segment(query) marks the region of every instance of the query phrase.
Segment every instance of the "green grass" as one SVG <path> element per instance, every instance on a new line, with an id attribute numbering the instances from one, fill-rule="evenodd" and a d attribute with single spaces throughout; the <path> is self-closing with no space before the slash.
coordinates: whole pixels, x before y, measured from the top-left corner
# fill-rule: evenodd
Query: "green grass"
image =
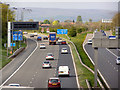
<path id="1" fill-rule="evenodd" d="M 78 76 L 79 83 L 81 87 L 86 88 L 87 88 L 87 86 L 85 81 L 87 78 L 89 82 L 90 80 L 90 82 L 93 87 L 94 79 L 94 75 L 87 69 L 83 66 L 82 65 L 80 62 L 80 61 L 74 47 L 71 43 L 69 43 L 71 47 L 74 58 L 74 62 L 75 62 Z"/>
<path id="2" fill-rule="evenodd" d="M 72 42 L 74 43 L 77 49 L 82 60 L 84 64 L 91 68 L 93 70 L 94 70 L 94 66 L 93 65 L 89 59 L 83 48 L 83 43 L 86 37 L 87 33 L 81 33 L 83 34 L 79 34 L 75 37 L 70 37 Z"/>

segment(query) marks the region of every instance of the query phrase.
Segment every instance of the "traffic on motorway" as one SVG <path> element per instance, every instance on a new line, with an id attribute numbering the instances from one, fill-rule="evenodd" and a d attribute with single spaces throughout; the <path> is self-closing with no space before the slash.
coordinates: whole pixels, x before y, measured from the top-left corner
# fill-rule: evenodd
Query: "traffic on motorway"
<path id="1" fill-rule="evenodd" d="M 55 72 L 56 74 L 48 76 L 46 78 L 44 76 L 46 75 L 42 75 L 39 77 L 44 78 L 46 79 L 43 79 L 44 81 L 40 82 L 42 83 L 43 82 L 47 84 L 44 84 L 48 86 L 45 86 L 41 87 L 37 85 L 33 86 L 28 85 L 24 82 L 26 84 L 21 83 L 19 82 L 20 78 L 17 82 L 13 79 L 18 77 L 16 74 L 19 73 L 19 75 L 21 74 L 22 70 L 20 70 L 6 83 L 5 82 L 5 86 L 8 85 L 10 87 L 19 87 L 26 86 L 38 88 L 72 88 L 70 87 L 74 88 L 78 88 L 77 85 L 76 79 L 75 77 L 71 77 L 72 73 L 73 74 L 76 76 L 73 65 L 73 61 L 70 53 L 69 53 L 70 51 L 68 46 L 67 45 L 66 41 L 61 38 L 57 37 L 56 38 L 56 33 L 54 32 L 52 32 L 48 35 L 50 36 L 39 35 L 35 33 L 35 36 L 33 32 L 33 34 L 24 33 L 24 34 L 26 37 L 34 40 L 37 41 L 38 45 L 38 50 L 39 48 L 40 55 L 37 55 L 35 59 L 34 57 L 34 60 L 38 58 L 40 58 L 42 59 L 41 63 L 41 67 L 40 65 L 42 72 L 40 72 L 44 74 L 46 71 L 47 69 L 48 74 Z M 66 58 L 61 58 L 61 56 L 68 57 L 65 59 Z M 56 48 L 58 52 L 52 49 Z M 54 68 L 55 71 L 54 71 L 50 71 L 52 70 Z M 56 55 L 57 52 L 60 55 Z M 74 84 L 72 85 L 73 82 L 71 81 L 74 81 Z M 62 61 L 62 63 L 61 63 L 58 61 Z M 67 85 L 70 84 L 71 86 Z M 33 54 L 31 57 L 32 58 Z M 67 62 L 69 61 L 70 63 Z M 25 67 L 21 68 L 22 69 Z M 67 80 L 64 79 L 66 78 Z M 69 81 L 67 82 L 64 81 Z M 28 63 L 30 63 L 29 61 Z M 25 64 L 24 66 L 26 66 Z M 33 69 L 32 71 L 34 71 Z M 47 82 L 46 81 L 47 78 Z M 19 83 L 17 83 L 18 81 Z M 51 47 L 53 48 L 50 48 Z M 37 51 L 36 52 L 37 54 Z"/>

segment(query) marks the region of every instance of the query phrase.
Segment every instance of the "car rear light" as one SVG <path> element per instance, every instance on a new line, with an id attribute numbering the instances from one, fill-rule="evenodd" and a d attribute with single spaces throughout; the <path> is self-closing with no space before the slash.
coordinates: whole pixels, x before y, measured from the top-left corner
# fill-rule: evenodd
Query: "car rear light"
<path id="1" fill-rule="evenodd" d="M 69 70 L 68 73 L 69 75 Z"/>
<path id="2" fill-rule="evenodd" d="M 59 71 L 58 73 L 60 73 Z"/>
<path id="3" fill-rule="evenodd" d="M 48 57 L 47 55 L 46 57 Z"/>
<path id="4" fill-rule="evenodd" d="M 44 64 L 43 63 L 43 65 L 44 65 Z"/>
<path id="5" fill-rule="evenodd" d="M 51 57 L 53 57 L 52 55 Z"/>

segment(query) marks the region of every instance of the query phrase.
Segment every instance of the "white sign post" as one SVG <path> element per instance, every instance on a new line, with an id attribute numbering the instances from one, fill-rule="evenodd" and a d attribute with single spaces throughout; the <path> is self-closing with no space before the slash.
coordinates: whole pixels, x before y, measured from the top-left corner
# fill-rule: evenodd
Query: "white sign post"
<path id="1" fill-rule="evenodd" d="M 12 47 L 11 46 L 11 24 L 12 23 L 8 22 L 8 48 Z"/>

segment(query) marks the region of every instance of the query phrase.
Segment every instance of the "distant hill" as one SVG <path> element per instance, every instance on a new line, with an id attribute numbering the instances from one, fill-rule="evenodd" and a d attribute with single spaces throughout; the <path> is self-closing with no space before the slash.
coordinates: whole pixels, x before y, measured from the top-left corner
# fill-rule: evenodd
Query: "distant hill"
<path id="1" fill-rule="evenodd" d="M 88 9 L 65 9 L 49 8 L 32 8 L 31 7 L 32 11 L 31 13 L 25 13 L 24 18 L 24 20 L 33 19 L 37 21 L 43 21 L 45 19 L 51 19 L 63 21 L 70 19 L 68 20 L 72 20 L 74 19 L 76 21 L 78 15 L 82 16 L 83 21 L 89 21 L 90 17 L 93 21 L 98 21 L 102 19 L 110 19 L 118 12 L 108 10 L 104 10 Z"/>

